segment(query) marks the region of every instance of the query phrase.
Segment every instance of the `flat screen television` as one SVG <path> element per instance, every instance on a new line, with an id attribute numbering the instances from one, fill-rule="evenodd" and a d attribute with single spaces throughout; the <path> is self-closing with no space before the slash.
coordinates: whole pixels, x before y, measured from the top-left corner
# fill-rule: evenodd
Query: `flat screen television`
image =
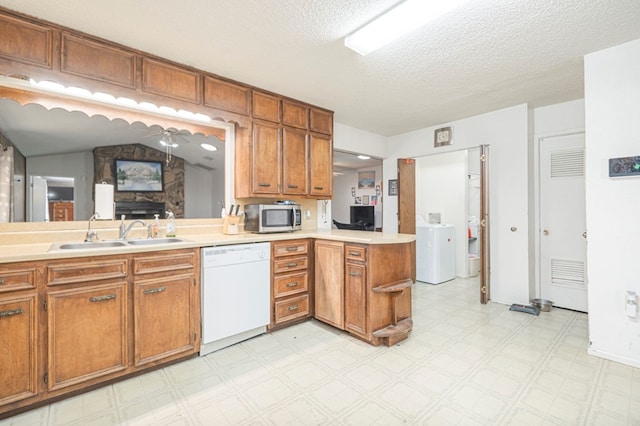
<path id="1" fill-rule="evenodd" d="M 375 227 L 375 219 L 374 206 L 350 206 L 350 221 L 352 224 L 361 221 L 374 227 Z"/>

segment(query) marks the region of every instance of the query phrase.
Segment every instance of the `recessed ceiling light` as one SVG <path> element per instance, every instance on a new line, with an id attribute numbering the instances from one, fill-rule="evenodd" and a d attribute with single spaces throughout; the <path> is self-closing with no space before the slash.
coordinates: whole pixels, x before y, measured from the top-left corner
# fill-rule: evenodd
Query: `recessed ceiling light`
<path id="1" fill-rule="evenodd" d="M 371 157 L 370 156 L 362 155 L 358 155 L 358 158 L 362 160 L 369 160 Z"/>
<path id="2" fill-rule="evenodd" d="M 206 143 L 202 143 L 201 146 L 204 149 L 208 151 L 217 151 L 217 148 L 214 146 L 210 144 Z"/>

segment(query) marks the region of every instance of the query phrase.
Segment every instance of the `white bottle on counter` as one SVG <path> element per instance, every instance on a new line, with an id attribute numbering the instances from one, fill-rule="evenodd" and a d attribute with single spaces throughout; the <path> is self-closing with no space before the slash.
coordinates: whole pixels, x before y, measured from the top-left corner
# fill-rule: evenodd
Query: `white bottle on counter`
<path id="1" fill-rule="evenodd" d="M 167 238 L 176 236 L 176 229 L 175 218 L 173 212 L 167 210 L 166 214 L 167 214 L 166 235 Z"/>

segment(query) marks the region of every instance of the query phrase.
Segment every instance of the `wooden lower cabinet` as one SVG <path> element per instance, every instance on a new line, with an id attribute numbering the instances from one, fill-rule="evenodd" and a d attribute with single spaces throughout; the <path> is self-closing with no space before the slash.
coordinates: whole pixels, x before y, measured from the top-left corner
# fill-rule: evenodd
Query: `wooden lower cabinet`
<path id="1" fill-rule="evenodd" d="M 335 241 L 316 240 L 314 245 L 315 263 L 315 278 L 314 282 L 315 286 L 315 318 L 334 326 L 340 329 L 344 329 L 344 243 Z"/>
<path id="2" fill-rule="evenodd" d="M 148 368 L 196 355 L 200 348 L 200 249 L 181 249 L 136 254 L 99 256 L 7 264 L 0 264 L 0 419 L 32 405 L 97 386 L 106 381 L 128 376 Z"/>
<path id="3" fill-rule="evenodd" d="M 290 325 L 311 316 L 311 287 L 309 258 L 310 252 L 310 240 L 302 239 L 277 242 L 272 242 L 271 253 L 271 322 L 268 329 L 273 329 Z"/>
<path id="4" fill-rule="evenodd" d="M 36 396 L 39 391 L 39 363 L 37 347 L 38 343 L 38 327 L 36 301 L 38 296 L 33 292 L 19 296 L 11 295 L 0 296 L 0 375 L 1 379 L 0 392 L 0 414 L 2 406 Z"/>
<path id="5" fill-rule="evenodd" d="M 194 327 L 194 308 L 195 290 L 193 274 L 185 274 L 166 278 L 134 281 L 134 366 L 141 366 L 167 357 L 186 352 L 194 352 L 196 337 Z"/>
<path id="6" fill-rule="evenodd" d="M 346 262 L 345 267 L 345 330 L 362 337 L 366 336 L 368 332 L 367 315 L 367 274 L 365 265 L 351 262 Z"/>
<path id="7" fill-rule="evenodd" d="M 106 284 L 47 292 L 48 343 L 47 370 L 47 389 L 52 391 L 125 370 L 128 364 L 127 340 L 128 318 L 127 281 L 120 281 Z"/>

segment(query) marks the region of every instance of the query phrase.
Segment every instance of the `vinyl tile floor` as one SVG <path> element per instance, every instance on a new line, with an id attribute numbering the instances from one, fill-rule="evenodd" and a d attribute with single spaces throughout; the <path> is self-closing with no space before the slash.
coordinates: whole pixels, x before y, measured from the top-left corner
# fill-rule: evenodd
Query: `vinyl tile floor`
<path id="1" fill-rule="evenodd" d="M 509 311 L 508 306 L 495 303 L 480 305 L 477 279 L 457 279 L 437 286 L 420 283 L 413 285 L 413 308 L 414 328 L 408 339 L 392 347 L 373 347 L 315 320 L 257 337 L 231 347 L 142 375 L 0 421 L 1 425 L 385 425 L 640 425 L 640 369 L 587 355 L 588 331 L 586 314 L 555 308 L 538 316 Z"/>

